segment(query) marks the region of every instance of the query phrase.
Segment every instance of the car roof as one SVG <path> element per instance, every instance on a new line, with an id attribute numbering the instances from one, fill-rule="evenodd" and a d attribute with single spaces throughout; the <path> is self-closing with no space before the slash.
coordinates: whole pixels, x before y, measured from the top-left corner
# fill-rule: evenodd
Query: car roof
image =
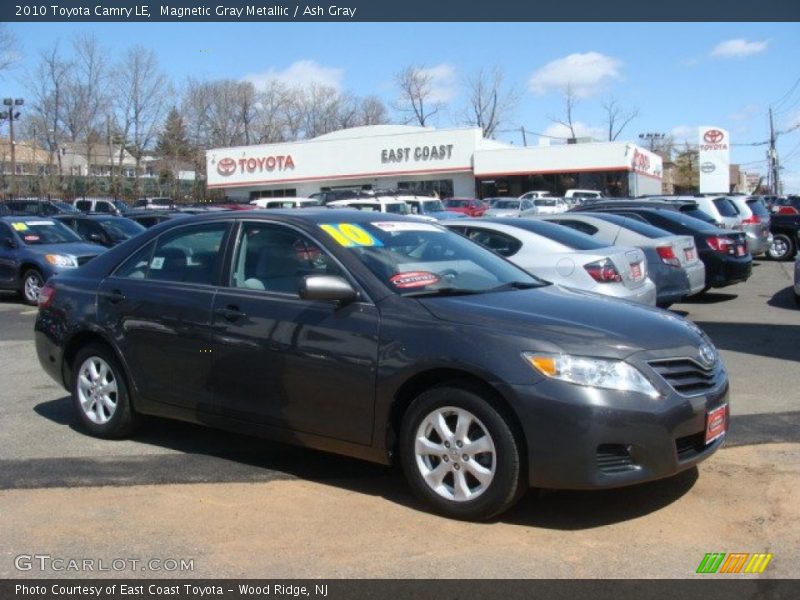
<path id="1" fill-rule="evenodd" d="M 66 213 L 57 215 L 53 215 L 53 218 L 58 218 L 59 220 L 66 219 L 85 219 L 90 220 L 113 219 L 122 219 L 127 217 L 110 213 L 94 212 L 92 213 L 79 213 L 75 214 L 71 213 Z"/>
<path id="2" fill-rule="evenodd" d="M 402 221 L 419 224 L 420 220 L 390 213 L 385 213 L 345 208 L 334 209 L 322 208 L 308 208 L 301 211 L 294 209 L 258 209 L 245 211 L 218 212 L 191 216 L 193 222 L 199 222 L 223 220 L 252 220 L 256 218 L 276 221 L 299 225 L 313 225 L 337 222 L 346 222 L 360 224 L 367 224 L 371 222 Z"/>
<path id="3" fill-rule="evenodd" d="M 7 222 L 28 222 L 33 221 L 52 220 L 56 215 L 45 216 L 39 215 L 33 215 L 25 214 L 23 215 L 0 215 L 0 220 Z"/>

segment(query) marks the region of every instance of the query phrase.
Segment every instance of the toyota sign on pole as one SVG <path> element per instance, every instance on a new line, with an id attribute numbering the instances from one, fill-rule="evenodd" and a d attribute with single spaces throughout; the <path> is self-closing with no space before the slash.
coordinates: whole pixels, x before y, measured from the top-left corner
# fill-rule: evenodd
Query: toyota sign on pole
<path id="1" fill-rule="evenodd" d="M 717 127 L 699 127 L 699 193 L 730 193 L 730 143 L 728 131 Z"/>

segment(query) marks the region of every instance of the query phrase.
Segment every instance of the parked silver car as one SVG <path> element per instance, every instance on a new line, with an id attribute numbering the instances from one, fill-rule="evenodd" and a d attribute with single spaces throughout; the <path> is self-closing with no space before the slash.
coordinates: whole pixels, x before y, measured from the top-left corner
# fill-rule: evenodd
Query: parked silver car
<path id="1" fill-rule="evenodd" d="M 772 236 L 770 232 L 771 214 L 760 197 L 748 196 L 731 196 L 727 198 L 736 206 L 742 221 L 742 230 L 746 233 L 749 252 L 754 256 L 765 253 L 770 248 L 772 241 Z"/>
<path id="2" fill-rule="evenodd" d="M 609 246 L 577 231 L 538 219 L 486 218 L 478 220 L 442 223 L 447 227 L 496 252 L 539 278 L 564 286 L 637 302 L 653 306 L 656 302 L 656 286 L 648 277 L 647 261 L 643 252 L 638 248 L 619 246 Z"/>
<path id="3" fill-rule="evenodd" d="M 528 199 L 508 198 L 496 198 L 491 204 L 489 209 L 484 213 L 483 217 L 519 217 L 525 211 L 533 210 L 535 207 L 532 200 Z"/>
<path id="4" fill-rule="evenodd" d="M 705 267 L 699 257 L 693 236 L 676 235 L 636 219 L 619 215 L 605 213 L 591 214 L 570 213 L 561 215 L 544 216 L 543 219 L 563 225 L 591 236 L 598 241 L 608 245 L 633 246 L 640 248 L 644 252 L 648 262 L 649 276 L 657 286 L 657 306 L 666 307 L 686 297 L 701 292 L 705 286 Z"/>

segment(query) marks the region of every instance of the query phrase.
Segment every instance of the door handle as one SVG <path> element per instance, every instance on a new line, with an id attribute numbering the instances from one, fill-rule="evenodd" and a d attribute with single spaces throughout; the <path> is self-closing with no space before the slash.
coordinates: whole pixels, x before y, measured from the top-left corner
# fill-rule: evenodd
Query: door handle
<path id="1" fill-rule="evenodd" d="M 115 289 L 105 294 L 104 297 L 107 301 L 113 304 L 118 304 L 126 299 L 124 294 L 119 290 Z"/>
<path id="2" fill-rule="evenodd" d="M 246 316 L 246 314 L 238 309 L 238 307 L 233 306 L 229 306 L 225 308 L 216 309 L 214 312 L 215 315 L 223 318 L 227 320 L 232 322 L 240 319 Z"/>

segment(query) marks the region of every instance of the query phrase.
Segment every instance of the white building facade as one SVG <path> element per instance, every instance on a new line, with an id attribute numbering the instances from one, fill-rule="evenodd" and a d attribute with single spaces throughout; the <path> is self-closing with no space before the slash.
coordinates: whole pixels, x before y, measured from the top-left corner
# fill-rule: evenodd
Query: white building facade
<path id="1" fill-rule="evenodd" d="M 224 190 L 226 196 L 238 199 L 253 199 L 261 197 L 306 196 L 316 192 L 340 189 L 396 189 L 412 191 L 438 192 L 441 197 L 484 197 L 498 195 L 519 195 L 532 189 L 545 189 L 557 195 L 570 188 L 600 189 L 614 195 L 661 194 L 661 159 L 655 154 L 629 143 L 619 142 L 579 144 L 542 147 L 517 147 L 484 138 L 479 128 L 439 129 L 397 125 L 379 125 L 348 129 L 297 142 L 210 149 L 206 152 L 208 188 Z"/>

